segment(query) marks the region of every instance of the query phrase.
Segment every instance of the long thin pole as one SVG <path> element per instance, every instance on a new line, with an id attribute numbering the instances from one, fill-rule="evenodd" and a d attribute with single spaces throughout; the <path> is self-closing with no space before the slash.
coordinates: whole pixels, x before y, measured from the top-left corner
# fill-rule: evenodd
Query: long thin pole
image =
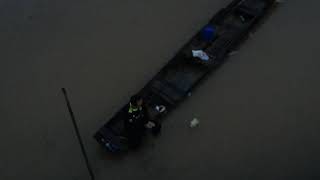
<path id="1" fill-rule="evenodd" d="M 62 92 L 63 92 L 67 107 L 73 124 L 76 134 L 81 150 L 83 156 L 89 173 L 91 178 L 91 180 L 95 180 L 95 177 L 88 158 L 87 153 L 84 146 L 80 133 L 75 117 L 69 100 L 67 92 L 65 88 L 62 88 Z"/>

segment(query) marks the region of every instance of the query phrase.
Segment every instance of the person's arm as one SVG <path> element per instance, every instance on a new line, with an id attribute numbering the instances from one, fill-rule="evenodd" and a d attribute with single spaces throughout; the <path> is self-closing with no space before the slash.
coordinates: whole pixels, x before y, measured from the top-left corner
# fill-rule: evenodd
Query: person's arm
<path id="1" fill-rule="evenodd" d="M 143 107 L 144 113 L 144 117 L 145 115 L 144 120 L 145 120 L 144 123 L 145 127 L 150 129 L 154 127 L 155 125 L 155 124 L 150 117 L 151 117 L 149 111 L 148 107 L 145 105 Z"/>
<path id="2" fill-rule="evenodd" d="M 127 105 L 125 109 L 126 111 L 125 110 L 124 122 L 124 126 L 127 131 L 130 125 L 130 119 L 132 119 L 132 116 L 129 114 L 128 109 L 129 111 L 129 106 Z"/>

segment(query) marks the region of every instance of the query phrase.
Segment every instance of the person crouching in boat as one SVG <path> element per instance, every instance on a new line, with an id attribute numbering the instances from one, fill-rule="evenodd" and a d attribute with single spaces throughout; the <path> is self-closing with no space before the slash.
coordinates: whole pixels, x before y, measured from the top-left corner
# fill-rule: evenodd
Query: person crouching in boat
<path id="1" fill-rule="evenodd" d="M 153 121 L 151 121 L 148 115 L 147 109 L 144 103 L 143 98 L 138 95 L 136 95 L 131 97 L 130 102 L 128 106 L 127 118 L 125 120 L 125 128 L 129 142 L 129 145 L 134 148 L 139 146 L 141 143 L 143 136 L 145 135 L 146 129 L 159 129 L 160 125 Z"/>

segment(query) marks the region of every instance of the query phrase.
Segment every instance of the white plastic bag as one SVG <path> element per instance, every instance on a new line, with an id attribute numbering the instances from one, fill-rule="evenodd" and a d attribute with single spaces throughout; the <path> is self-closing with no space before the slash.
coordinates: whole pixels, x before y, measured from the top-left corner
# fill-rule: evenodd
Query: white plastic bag
<path id="1" fill-rule="evenodd" d="M 201 60 L 208 61 L 209 59 L 209 57 L 204 51 L 200 50 L 192 50 L 192 53 L 193 57 L 197 57 L 201 59 Z"/>
<path id="2" fill-rule="evenodd" d="M 193 128 L 199 125 L 200 121 L 196 118 L 192 118 L 194 119 L 190 121 L 190 127 Z"/>

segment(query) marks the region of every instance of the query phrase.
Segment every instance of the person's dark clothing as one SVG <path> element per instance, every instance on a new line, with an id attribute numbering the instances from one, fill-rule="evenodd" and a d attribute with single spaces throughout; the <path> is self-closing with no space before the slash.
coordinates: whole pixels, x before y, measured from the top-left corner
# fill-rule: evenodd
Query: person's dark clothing
<path id="1" fill-rule="evenodd" d="M 125 120 L 125 129 L 126 129 L 130 145 L 133 147 L 137 147 L 141 142 L 141 140 L 143 136 L 145 133 L 146 127 L 145 129 L 145 124 L 147 124 L 149 120 L 147 116 L 146 109 L 144 106 L 140 107 L 134 107 L 129 104 L 127 109 L 128 109 L 127 117 Z"/>

